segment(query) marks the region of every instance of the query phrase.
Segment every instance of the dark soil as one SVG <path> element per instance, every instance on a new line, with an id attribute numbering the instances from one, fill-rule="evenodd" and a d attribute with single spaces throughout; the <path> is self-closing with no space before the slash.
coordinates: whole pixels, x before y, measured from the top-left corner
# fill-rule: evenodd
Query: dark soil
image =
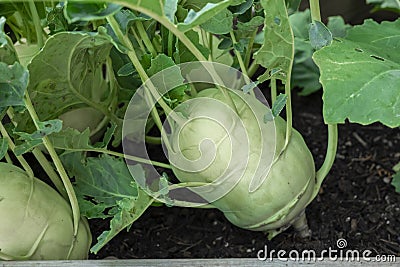
<path id="1" fill-rule="evenodd" d="M 367 126 L 347 123 L 339 126 L 339 142 L 336 160 L 317 197 L 306 209 L 306 213 L 312 233 L 312 238 L 302 239 L 291 228 L 269 241 L 264 233 L 244 230 L 230 224 L 219 210 L 209 210 L 182 208 L 152 207 L 137 221 L 133 224 L 129 232 L 123 231 L 101 250 L 98 254 L 90 257 L 102 259 L 111 256 L 122 259 L 133 258 L 200 258 L 257 257 L 257 252 L 266 245 L 271 252 L 272 249 L 290 251 L 314 250 L 318 253 L 329 248 L 337 249 L 336 243 L 341 237 L 347 241 L 346 249 L 363 251 L 370 250 L 374 254 L 391 254 L 400 256 L 400 194 L 397 194 L 391 184 L 392 167 L 400 161 L 400 130 L 387 128 L 378 123 Z M 307 97 L 293 95 L 294 127 L 301 132 L 314 157 L 317 168 L 323 163 L 327 140 L 327 129 L 323 123 L 321 92 Z M 94 238 L 108 228 L 108 220 L 90 220 Z"/>

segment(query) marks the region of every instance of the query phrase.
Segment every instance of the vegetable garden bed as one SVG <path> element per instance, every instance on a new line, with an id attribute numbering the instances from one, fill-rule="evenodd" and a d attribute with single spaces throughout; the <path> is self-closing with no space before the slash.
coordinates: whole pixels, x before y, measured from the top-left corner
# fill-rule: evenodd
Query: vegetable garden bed
<path id="1" fill-rule="evenodd" d="M 354 15 L 355 27 L 339 16 L 327 16 L 317 0 L 254 0 L 74 1 L 0 1 L 0 260 L 63 260 L 106 259 L 98 264 L 131 265 L 168 264 L 161 259 L 175 259 L 172 264 L 183 265 L 190 259 L 200 259 L 194 265 L 211 264 L 206 258 L 225 258 L 216 265 L 274 264 L 270 259 L 278 257 L 291 258 L 289 265 L 308 254 L 308 258 L 363 255 L 391 265 L 400 255 L 400 37 L 400 1 L 365 0 L 359 10 L 386 12 L 385 18 Z M 355 8 L 354 3 L 345 2 L 334 15 L 346 14 L 345 9 Z M 61 261 L 48 263 L 65 266 L 74 261 Z M 330 3 L 320 2 L 329 9 Z"/>

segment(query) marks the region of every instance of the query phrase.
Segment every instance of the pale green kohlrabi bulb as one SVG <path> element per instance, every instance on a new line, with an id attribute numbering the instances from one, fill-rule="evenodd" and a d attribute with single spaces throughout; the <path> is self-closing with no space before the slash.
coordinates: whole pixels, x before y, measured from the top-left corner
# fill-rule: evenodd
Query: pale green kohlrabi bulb
<path id="1" fill-rule="evenodd" d="M 315 170 L 313 158 L 302 137 L 297 131 L 293 130 L 290 141 L 283 152 L 286 128 L 286 123 L 280 116 L 276 117 L 274 121 L 264 122 L 264 116 L 271 110 L 254 97 L 239 91 L 229 91 L 238 112 L 238 117 L 226 107 L 230 103 L 220 90 L 214 88 L 201 91 L 194 100 L 184 102 L 175 110 L 188 118 L 185 124 L 172 129 L 170 141 L 174 151 L 168 154 L 174 173 L 181 182 L 193 182 L 216 183 L 212 190 L 196 192 L 223 212 L 227 219 L 235 225 L 245 229 L 269 232 L 272 237 L 290 226 L 299 218 L 310 201 L 315 188 Z"/>
<path id="2" fill-rule="evenodd" d="M 5 163 L 0 163 L 0 259 L 7 260 L 80 260 L 87 259 L 91 243 L 91 233 L 86 219 L 81 219 L 79 225 L 79 229 L 76 237 L 74 237 L 73 226 L 73 220 L 71 208 L 67 201 L 60 196 L 55 190 L 45 183 L 36 178 L 30 177 L 21 169 L 11 164 Z"/>

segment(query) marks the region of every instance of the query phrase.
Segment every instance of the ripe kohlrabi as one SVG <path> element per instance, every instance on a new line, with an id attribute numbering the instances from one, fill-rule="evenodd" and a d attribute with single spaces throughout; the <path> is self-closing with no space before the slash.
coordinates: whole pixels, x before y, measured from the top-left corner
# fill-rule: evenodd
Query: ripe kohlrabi
<path id="1" fill-rule="evenodd" d="M 181 182 L 198 182 L 211 183 L 221 176 L 225 179 L 219 185 L 234 183 L 230 190 L 220 198 L 210 201 L 209 192 L 201 195 L 224 213 L 227 219 L 235 225 L 245 229 L 268 232 L 272 237 L 302 218 L 304 209 L 311 200 L 315 187 L 315 168 L 313 158 L 302 137 L 297 131 L 293 130 L 290 141 L 284 150 L 286 127 L 286 122 L 279 116 L 272 121 L 264 122 L 264 116 L 271 110 L 254 97 L 239 91 L 231 91 L 230 94 L 236 107 L 238 116 L 229 114 L 226 109 L 229 102 L 219 89 L 207 89 L 200 92 L 197 96 L 198 101 L 189 101 L 182 104 L 176 111 L 184 114 L 189 119 L 185 124 L 173 129 L 170 139 L 171 146 L 174 153 L 169 153 L 174 173 Z M 211 140 L 215 145 L 215 156 L 210 164 L 205 168 L 198 168 L 196 160 L 203 156 L 210 155 L 203 140 Z M 254 190 L 249 190 L 253 177 L 260 174 L 264 176 L 259 179 L 260 185 Z M 193 162 L 192 167 L 188 161 L 179 165 L 180 155 L 175 151 L 180 151 L 186 159 Z M 207 99 L 220 101 L 220 105 L 207 104 Z M 236 141 L 239 145 L 236 149 L 230 144 Z M 240 133 L 240 129 L 245 129 L 247 137 Z M 267 169 L 264 173 L 255 169 L 261 168 Z M 248 157 L 243 157 L 248 147 Z M 242 164 L 244 160 L 248 160 L 246 164 Z M 245 137 L 248 141 L 244 142 Z"/>
<path id="2" fill-rule="evenodd" d="M 68 202 L 61 197 L 57 192 L 45 183 L 38 179 L 27 175 L 25 171 L 13 165 L 6 163 L 0 163 L 0 259 L 7 260 L 70 260 L 87 259 L 91 242 L 91 235 L 87 221 L 83 219 L 80 220 L 77 236 L 74 237 L 72 212 Z"/>

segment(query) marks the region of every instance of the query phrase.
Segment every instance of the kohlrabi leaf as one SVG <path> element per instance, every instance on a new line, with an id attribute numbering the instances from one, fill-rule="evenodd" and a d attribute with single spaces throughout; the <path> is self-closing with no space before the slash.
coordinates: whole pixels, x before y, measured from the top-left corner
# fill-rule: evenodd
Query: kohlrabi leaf
<path id="1" fill-rule="evenodd" d="M 273 104 L 271 109 L 264 115 L 264 122 L 266 123 L 270 121 L 274 120 L 275 117 L 279 116 L 279 115 L 285 106 L 286 104 L 287 99 L 287 95 L 285 94 L 279 94 Z"/>
<path id="2" fill-rule="evenodd" d="M 12 65 L 0 62 L 0 108 L 6 108 L 10 106 L 25 106 L 24 97 L 26 89 L 28 84 L 29 78 L 29 72 L 22 66 L 17 62 Z"/>
<path id="3" fill-rule="evenodd" d="M 68 171 L 70 176 L 75 178 L 74 188 L 76 193 L 82 214 L 90 218 L 103 218 L 112 217 L 110 224 L 110 230 L 103 232 L 98 238 L 97 243 L 92 247 L 91 252 L 96 253 L 109 241 L 122 230 L 129 226 L 145 212 L 154 200 L 139 188 L 127 167 L 125 161 L 121 158 L 116 158 L 106 155 L 102 155 L 97 158 L 91 157 L 84 159 L 81 153 L 72 153 L 61 156 L 64 165 Z M 138 176 L 144 179 L 145 172 L 141 165 L 137 165 L 132 168 L 133 175 Z"/>
<path id="4" fill-rule="evenodd" d="M 79 130 L 68 128 L 49 136 L 49 138 L 53 146 L 58 149 L 62 149 L 70 151 L 85 151 L 95 148 L 91 145 L 90 138 L 90 131 L 88 128 L 82 132 L 77 131 Z"/>
<path id="5" fill-rule="evenodd" d="M 178 0 L 165 0 L 164 3 L 164 13 L 165 15 L 171 23 L 175 23 L 175 13 L 177 12 L 178 4 Z"/>
<path id="6" fill-rule="evenodd" d="M 4 17 L 0 17 L 0 62 L 3 62 L 9 65 L 15 64 L 13 63 L 19 60 L 16 52 L 12 41 L 10 37 L 6 35 L 4 31 L 4 27 L 6 20 Z"/>
<path id="7" fill-rule="evenodd" d="M 393 175 L 391 184 L 394 186 L 397 193 L 400 193 L 400 172 L 398 172 Z"/>
<path id="8" fill-rule="evenodd" d="M 240 37 L 248 36 L 250 37 L 254 32 L 256 30 L 262 25 L 264 24 L 264 18 L 261 16 L 254 16 L 250 21 L 246 22 L 242 22 L 238 21 L 236 27 L 237 25 L 237 29 L 235 32 L 236 35 Z"/>
<path id="9" fill-rule="evenodd" d="M 267 68 L 267 72 L 260 79 L 261 81 L 267 79 L 272 75 L 286 83 L 289 72 L 290 72 L 294 54 L 293 56 L 294 37 L 291 29 L 285 4 L 285 0 L 260 0 L 261 4 L 264 9 L 265 17 L 264 42 L 262 46 L 255 56 L 256 62 L 266 68 Z"/>
<path id="10" fill-rule="evenodd" d="M 312 47 L 317 50 L 322 48 L 322 47 L 330 45 L 332 42 L 333 38 L 332 34 L 328 28 L 323 23 L 318 21 L 315 21 L 311 23 L 309 30 L 309 39 Z"/>
<path id="11" fill-rule="evenodd" d="M 238 5 L 233 6 L 229 7 L 229 10 L 235 15 L 239 15 L 243 14 L 253 6 L 253 4 L 254 0 L 245 0 L 244 2 Z"/>
<path id="12" fill-rule="evenodd" d="M 70 23 L 81 21 L 89 21 L 99 19 L 103 19 L 110 15 L 112 15 L 119 11 L 123 7 L 117 4 L 101 2 L 102 1 L 96 2 L 90 2 L 86 3 L 73 1 L 66 1 L 64 11 L 65 16 Z"/>
<path id="13" fill-rule="evenodd" d="M 46 14 L 47 12 L 46 20 L 46 24 L 49 28 L 50 34 L 53 34 L 64 31 L 67 31 L 69 27 L 68 22 L 64 15 L 64 8 L 60 6 L 57 6 L 53 8 L 46 8 Z"/>
<path id="14" fill-rule="evenodd" d="M 185 90 L 187 89 L 187 85 L 184 85 L 184 78 L 183 78 L 179 67 L 175 63 L 172 59 L 164 54 L 159 54 L 157 57 L 151 60 L 151 65 L 147 72 L 150 77 L 158 73 L 159 72 L 164 71 L 168 68 L 168 75 L 164 75 L 162 79 L 153 79 L 152 82 L 156 88 L 171 88 L 171 90 L 164 96 L 171 100 L 181 101 L 185 95 Z"/>
<path id="15" fill-rule="evenodd" d="M 207 21 L 204 23 L 200 25 L 202 29 L 210 33 L 217 34 L 224 34 L 228 33 L 232 30 L 233 24 L 233 16 L 232 12 L 227 9 L 223 9 L 218 13 L 216 14 Z"/>
<path id="16" fill-rule="evenodd" d="M 17 132 L 13 132 L 21 138 L 18 139 L 23 141 L 23 143 L 15 147 L 14 152 L 17 155 L 21 155 L 25 153 L 30 151 L 37 146 L 43 143 L 42 138 L 51 134 L 60 132 L 62 128 L 62 120 L 50 120 L 43 122 L 37 122 L 38 129 L 34 133 Z"/>
<path id="17" fill-rule="evenodd" d="M 321 72 L 320 80 L 324 89 L 324 104 L 323 109 L 325 123 L 343 123 L 345 119 L 365 125 L 378 121 L 390 127 L 400 127 L 400 20 L 393 22 L 384 22 L 380 24 L 368 19 L 363 25 L 356 26 L 348 31 L 346 39 L 335 40 L 331 45 L 316 52 L 313 57 Z"/>
<path id="18" fill-rule="evenodd" d="M 329 17 L 328 20 L 327 26 L 331 33 L 334 38 L 336 37 L 340 37 L 342 38 L 346 37 L 347 33 L 347 30 L 351 28 L 351 26 L 345 23 L 344 19 L 340 16 L 331 16 L 333 17 Z"/>
<path id="19" fill-rule="evenodd" d="M 8 148 L 8 143 L 6 139 L 4 138 L 0 138 L 0 160 L 4 158 L 7 152 Z"/>
<path id="20" fill-rule="evenodd" d="M 174 58 L 175 62 L 180 63 L 190 62 L 193 61 L 197 61 L 197 59 L 192 53 L 182 42 L 178 41 L 177 42 L 176 47 L 176 51 L 174 54 Z M 200 43 L 200 40 L 198 32 L 191 30 L 185 32 L 185 34 L 192 42 L 202 54 L 207 59 L 210 52 L 210 51 Z"/>
<path id="21" fill-rule="evenodd" d="M 148 17 L 142 14 L 138 15 L 134 14 L 131 10 L 126 9 L 122 9 L 124 10 L 121 10 L 114 15 L 120 27 L 124 34 L 126 34 L 128 31 L 130 26 L 136 21 L 145 21 L 150 19 L 150 17 Z"/>
<path id="22" fill-rule="evenodd" d="M 108 109 L 116 89 L 116 84 L 112 82 L 114 78 L 109 70 L 111 67 L 109 57 L 112 44 L 109 37 L 104 32 L 104 28 L 102 28 L 100 33 L 63 32 L 54 35 L 49 38 L 43 48 L 37 56 L 36 55 L 28 67 L 30 74 L 30 80 L 28 90 L 40 119 L 45 120 L 56 118 L 61 114 L 71 109 L 90 105 L 104 111 Z"/>
<path id="23" fill-rule="evenodd" d="M 285 0 L 288 12 L 289 15 L 293 14 L 297 11 L 298 11 L 301 1 L 302 0 Z"/>
<path id="24" fill-rule="evenodd" d="M 366 0 L 366 3 L 369 4 L 375 4 L 376 6 L 374 9 L 375 11 L 381 9 L 389 10 L 392 11 L 400 13 L 400 1 L 398 0 Z"/>
<path id="25" fill-rule="evenodd" d="M 221 12 L 225 9 L 230 5 L 232 1 L 230 0 L 222 0 L 224 1 L 220 1 L 217 3 L 208 3 L 200 10 L 195 12 L 192 8 L 189 12 L 183 23 L 178 23 L 177 27 L 181 31 L 185 32 L 199 25 L 204 23 Z"/>

